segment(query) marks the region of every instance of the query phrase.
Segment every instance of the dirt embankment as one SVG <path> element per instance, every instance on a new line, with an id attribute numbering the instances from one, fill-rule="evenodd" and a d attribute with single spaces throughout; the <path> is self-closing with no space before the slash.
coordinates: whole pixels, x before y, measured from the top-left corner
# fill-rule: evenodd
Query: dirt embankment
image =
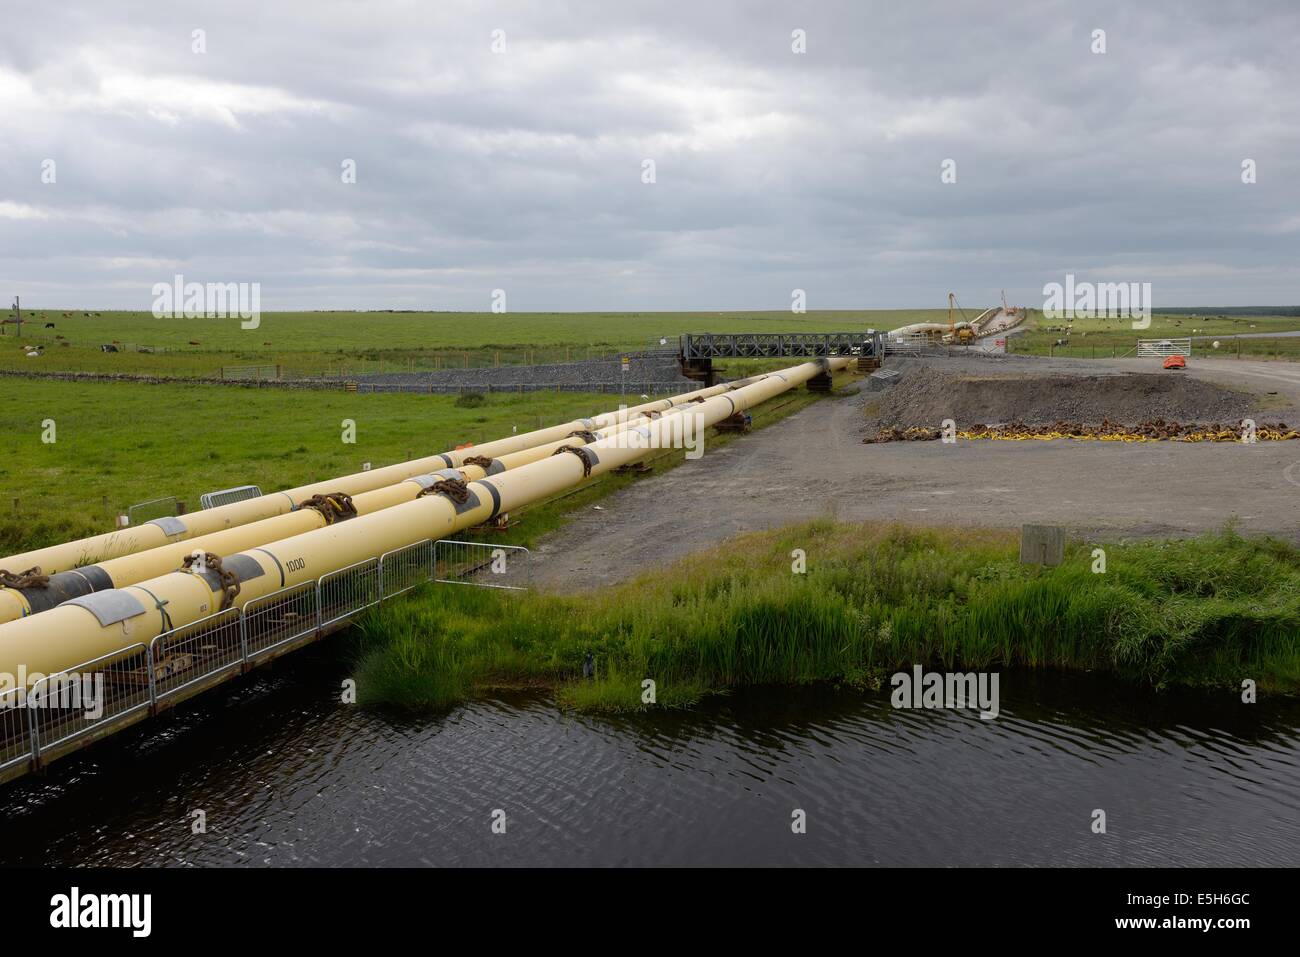
<path id="1" fill-rule="evenodd" d="M 1156 419 L 1183 422 L 1235 422 L 1257 411 L 1257 398 L 1173 371 L 1123 374 L 1059 374 L 1037 370 L 1019 375 L 967 369 L 951 370 L 933 365 L 902 370 L 900 381 L 867 405 L 865 427 L 872 431 L 881 427 L 938 426 L 944 419 L 952 419 L 959 428 L 977 424 L 992 425 L 1015 421 L 1037 426 L 1060 421 L 1100 424 L 1104 420 L 1129 424 Z"/>

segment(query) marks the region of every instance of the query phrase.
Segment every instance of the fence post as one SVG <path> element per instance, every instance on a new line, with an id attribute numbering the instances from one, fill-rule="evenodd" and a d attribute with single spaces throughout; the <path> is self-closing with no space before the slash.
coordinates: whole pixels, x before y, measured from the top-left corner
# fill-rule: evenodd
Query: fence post
<path id="1" fill-rule="evenodd" d="M 40 768 L 40 750 L 38 730 L 38 723 L 36 717 L 35 699 L 30 693 L 25 691 L 28 714 L 29 736 L 34 771 Z"/>
<path id="2" fill-rule="evenodd" d="M 241 670 L 245 672 L 249 671 L 247 620 L 242 608 L 239 611 L 239 620 L 241 647 L 241 659 L 242 665 Z"/>
<path id="3" fill-rule="evenodd" d="M 320 577 L 315 582 L 316 634 L 317 638 L 322 637 L 323 627 L 323 595 Z"/>
<path id="4" fill-rule="evenodd" d="M 163 635 L 154 637 L 146 647 L 146 661 L 150 709 L 150 716 L 157 716 L 157 702 L 155 677 L 156 671 L 153 649 L 155 645 Z"/>

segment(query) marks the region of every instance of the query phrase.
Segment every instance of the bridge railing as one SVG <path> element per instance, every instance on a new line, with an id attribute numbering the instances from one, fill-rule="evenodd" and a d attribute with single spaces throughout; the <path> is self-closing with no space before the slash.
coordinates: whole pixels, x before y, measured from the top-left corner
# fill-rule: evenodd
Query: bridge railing
<path id="1" fill-rule="evenodd" d="M 181 700 L 335 629 L 367 609 L 425 583 L 438 581 L 512 589 L 520 587 L 491 582 L 490 574 L 530 552 L 521 546 L 427 539 L 303 583 L 297 584 L 170 630 L 145 643 L 135 643 L 34 682 L 30 687 L 0 689 L 0 771 L 10 778 L 70 752 L 79 739 L 91 740 L 165 709 Z"/>

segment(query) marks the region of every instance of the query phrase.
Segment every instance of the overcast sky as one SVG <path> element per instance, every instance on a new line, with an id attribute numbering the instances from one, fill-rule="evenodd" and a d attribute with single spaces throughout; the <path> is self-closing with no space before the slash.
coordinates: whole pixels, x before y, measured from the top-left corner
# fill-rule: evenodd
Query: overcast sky
<path id="1" fill-rule="evenodd" d="M 505 289 L 509 310 L 789 309 L 793 289 L 806 289 L 808 308 L 943 307 L 950 288 L 967 307 L 994 302 L 1004 287 L 1011 301 L 1041 307 L 1043 285 L 1073 273 L 1081 280 L 1152 283 L 1155 305 L 1300 304 L 1300 4 L 1265 0 L 1161 3 L 789 2 L 321 2 L 0 2 L 0 294 L 32 305 L 149 308 L 156 281 L 260 282 L 263 308 L 488 309 L 493 289 Z M 1257 183 L 1242 183 L 1244 159 L 1255 160 Z M 793 52 L 792 31 L 805 30 L 806 53 Z M 356 161 L 356 183 L 343 183 L 343 161 Z M 947 159 L 955 161 L 956 183 L 940 182 Z M 1105 30 L 1106 53 L 1093 53 L 1096 29 Z M 655 183 L 643 183 L 645 160 L 654 160 Z"/>

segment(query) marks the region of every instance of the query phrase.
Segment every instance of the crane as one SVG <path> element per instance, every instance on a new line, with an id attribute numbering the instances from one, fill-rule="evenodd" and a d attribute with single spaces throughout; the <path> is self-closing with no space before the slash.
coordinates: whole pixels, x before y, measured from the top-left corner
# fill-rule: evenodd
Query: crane
<path id="1" fill-rule="evenodd" d="M 949 302 L 948 315 L 948 332 L 946 337 L 951 341 L 962 342 L 967 342 L 974 338 L 974 333 L 964 311 L 957 302 L 954 293 L 950 291 L 948 295 Z M 962 328 L 958 328 L 954 318 L 954 308 L 962 314 Z"/>

